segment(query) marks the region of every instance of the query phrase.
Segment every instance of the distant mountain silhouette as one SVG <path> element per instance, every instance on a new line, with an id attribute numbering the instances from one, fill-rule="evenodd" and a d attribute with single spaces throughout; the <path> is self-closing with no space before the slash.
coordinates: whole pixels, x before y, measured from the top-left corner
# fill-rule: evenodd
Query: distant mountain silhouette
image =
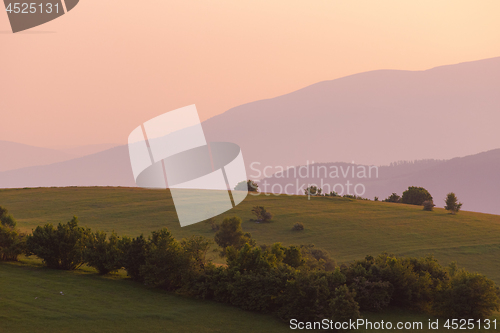
<path id="1" fill-rule="evenodd" d="M 26 167 L 40 165 L 45 165 L 55 163 L 72 159 L 76 157 L 75 155 L 57 150 L 32 146 L 23 144 L 6 141 L 0 141 L 0 153 L 1 157 L 0 168 L 0 172 L 9 170 L 13 170 Z"/>
<path id="2" fill-rule="evenodd" d="M 105 144 L 96 144 L 79 146 L 69 147 L 54 147 L 53 149 L 61 151 L 65 153 L 70 154 L 76 157 L 81 157 L 97 153 L 106 150 L 119 146 L 119 144 L 107 143 Z"/>
<path id="3" fill-rule="evenodd" d="M 247 165 L 258 160 L 263 165 L 277 166 L 291 166 L 314 162 L 354 161 L 363 164 L 386 165 L 397 160 L 447 159 L 499 148 L 500 144 L 500 57 L 440 67 L 422 71 L 380 70 L 362 73 L 334 80 L 321 82 L 279 97 L 253 102 L 233 108 L 204 122 L 203 126 L 208 141 L 229 141 L 241 146 Z"/>
<path id="4" fill-rule="evenodd" d="M 420 186 L 428 189 L 434 199 L 434 203 L 439 207 L 443 207 L 446 194 L 453 191 L 464 204 L 462 209 L 472 211 L 495 214 L 500 214 L 499 194 L 500 182 L 500 148 L 491 151 L 446 161 L 429 161 L 378 167 L 378 178 L 376 177 L 376 169 L 372 169 L 372 177 L 368 178 L 368 171 L 364 179 L 362 169 L 369 170 L 369 166 L 364 166 L 345 163 L 325 163 L 309 165 L 309 177 L 301 177 L 298 171 L 300 166 L 288 170 L 288 172 L 278 173 L 259 182 L 259 188 L 264 191 L 273 192 L 284 192 L 286 184 L 293 184 L 288 186 L 288 194 L 304 194 L 303 189 L 312 184 L 322 187 L 324 191 L 334 190 L 342 194 L 355 194 L 354 186 L 358 184 L 364 184 L 356 189 L 359 196 L 363 190 L 367 190 L 361 196 L 373 200 L 376 195 L 381 201 L 394 192 L 399 195 L 410 186 Z M 332 178 L 335 167 L 339 169 L 339 178 Z M 352 185 L 348 193 L 346 184 L 348 179 Z M 303 166 L 302 175 L 306 175 L 307 166 Z M 352 178 L 352 170 L 353 166 L 356 175 Z M 314 176 L 311 175 L 314 168 Z M 324 172 L 325 168 L 328 172 Z"/>
<path id="5" fill-rule="evenodd" d="M 0 188 L 46 187 L 79 186 L 135 186 L 129 158 L 127 146 L 120 146 L 99 153 L 54 164 L 41 166 L 29 167 L 10 171 L 0 172 Z"/>
<path id="6" fill-rule="evenodd" d="M 381 165 L 400 160 L 453 159 L 445 162 L 438 161 L 380 168 L 380 178 L 367 181 L 367 196 L 384 198 L 394 191 L 400 193 L 409 186 L 425 186 L 434 195 L 436 204 L 441 205 L 445 194 L 453 190 L 464 203 L 463 209 L 500 214 L 497 202 L 500 169 L 498 156 L 500 143 L 500 93 L 500 57 L 419 71 L 381 70 L 358 74 L 330 81 L 321 82 L 283 96 L 241 105 L 202 123 L 208 142 L 225 141 L 239 144 L 242 150 L 249 178 L 258 179 L 253 173 L 267 166 L 296 166 L 308 163 L 340 161 L 350 163 Z M 22 155 L 0 144 L 0 152 L 3 158 L 1 170 L 37 164 L 53 164 L 0 172 L 0 188 L 51 186 L 134 186 L 127 146 L 119 146 L 96 154 L 57 163 L 56 157 L 65 159 L 64 155 L 54 155 L 54 150 L 46 150 L 37 158 L 31 150 Z M 29 163 L 17 157 L 29 156 Z M 483 154 L 468 156 L 482 151 L 489 151 Z"/>

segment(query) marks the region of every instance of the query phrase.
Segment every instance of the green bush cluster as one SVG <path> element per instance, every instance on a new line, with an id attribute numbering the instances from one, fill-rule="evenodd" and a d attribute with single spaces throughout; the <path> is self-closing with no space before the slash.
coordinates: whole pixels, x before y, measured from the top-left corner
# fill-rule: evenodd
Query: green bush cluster
<path id="1" fill-rule="evenodd" d="M 16 227 L 16 222 L 13 216 L 9 214 L 8 210 L 0 206 L 0 261 L 17 261 L 18 256 L 25 252 L 25 234 L 19 232 L 19 231 Z"/>
<path id="2" fill-rule="evenodd" d="M 123 267 L 131 278 L 152 287 L 157 287 L 191 296 L 230 304 L 248 310 L 274 314 L 283 320 L 296 319 L 302 321 L 311 321 L 326 318 L 338 321 L 360 318 L 360 310 L 378 311 L 390 306 L 406 308 L 446 317 L 484 319 L 500 308 L 500 291 L 492 281 L 481 275 L 460 270 L 454 265 L 444 269 L 432 256 L 421 258 L 408 258 L 385 254 L 356 261 L 338 267 L 328 253 L 311 245 L 291 246 L 285 247 L 279 243 L 257 246 L 250 236 L 241 230 L 241 219 L 235 217 L 224 219 L 214 240 L 223 248 L 227 265 L 214 265 L 205 258 L 212 242 L 206 238 L 197 236 L 177 241 L 166 228 L 154 232 L 147 238 L 142 235 L 136 238 L 120 237 L 113 233 L 109 237 L 103 233 L 79 227 L 77 218 L 55 228 L 49 224 L 37 228 L 27 239 L 28 251 L 42 258 L 47 265 L 54 268 L 73 269 L 84 263 L 95 268 L 103 274 Z"/>

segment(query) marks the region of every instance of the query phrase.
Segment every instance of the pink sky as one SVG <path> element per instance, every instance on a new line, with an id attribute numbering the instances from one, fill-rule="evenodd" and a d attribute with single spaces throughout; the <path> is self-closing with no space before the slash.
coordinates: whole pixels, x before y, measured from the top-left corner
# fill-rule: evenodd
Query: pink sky
<path id="1" fill-rule="evenodd" d="M 451 0 L 404 1 L 400 0 L 382 1 L 289 0 L 135 1 L 113 1 L 81 0 L 79 5 L 68 14 L 54 21 L 23 33 L 11 34 L 6 12 L 0 12 L 0 113 L 2 125 L 0 139 L 38 146 L 81 145 L 113 142 L 125 144 L 129 133 L 141 123 L 162 113 L 187 105 L 196 104 L 202 121 L 234 106 L 287 93 L 317 82 L 375 69 L 422 70 L 437 66 L 500 56 L 500 0 L 471 1 Z"/>

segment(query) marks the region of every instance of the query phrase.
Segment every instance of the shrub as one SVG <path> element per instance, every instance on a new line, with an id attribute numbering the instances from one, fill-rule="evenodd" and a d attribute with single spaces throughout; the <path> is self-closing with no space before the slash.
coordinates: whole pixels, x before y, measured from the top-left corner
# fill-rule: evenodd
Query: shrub
<path id="1" fill-rule="evenodd" d="M 332 192 L 326 194 L 326 196 L 336 197 L 340 195 L 336 192 L 334 191 L 330 191 Z"/>
<path id="2" fill-rule="evenodd" d="M 110 272 L 118 270 L 122 267 L 122 261 L 123 254 L 119 246 L 119 237 L 113 232 L 109 237 L 103 232 L 98 231 L 90 234 L 86 242 L 86 247 L 84 251 L 84 260 L 88 265 L 97 269 L 100 274 L 106 274 Z"/>
<path id="3" fill-rule="evenodd" d="M 267 212 L 265 208 L 261 206 L 255 206 L 254 208 L 253 206 L 252 213 L 257 217 L 257 221 L 265 222 L 269 222 L 272 218 L 272 214 L 269 212 Z"/>
<path id="4" fill-rule="evenodd" d="M 451 212 L 451 214 L 455 214 L 461 209 L 462 205 L 462 203 L 458 203 L 458 200 L 456 196 L 453 192 L 452 192 L 448 194 L 446 200 L 445 199 L 446 204 L 445 209 Z"/>
<path id="5" fill-rule="evenodd" d="M 298 223 L 295 223 L 292 229 L 294 231 L 300 231 L 304 230 L 304 225 L 300 222 L 296 222 Z"/>
<path id="6" fill-rule="evenodd" d="M 421 187 L 408 187 L 408 190 L 404 191 L 401 200 L 402 203 L 416 205 L 422 205 L 425 201 L 429 201 L 433 200 L 433 199 L 429 192 L 425 189 Z"/>
<path id="7" fill-rule="evenodd" d="M 235 216 L 233 217 L 226 217 L 220 225 L 219 231 L 215 234 L 214 238 L 215 242 L 224 250 L 220 253 L 223 257 L 225 254 L 225 249 L 230 246 L 232 246 L 236 249 L 240 249 L 245 243 L 248 243 L 255 246 L 255 241 L 253 241 L 249 233 L 244 233 L 241 226 L 242 221 L 240 217 Z"/>
<path id="8" fill-rule="evenodd" d="M 425 202 L 424 200 L 423 206 L 424 206 L 423 210 L 426 211 L 433 211 L 434 206 L 435 208 L 435 203 L 434 205 L 433 200 L 426 200 Z"/>
<path id="9" fill-rule="evenodd" d="M 146 244 L 145 259 L 144 264 L 140 266 L 140 274 L 146 285 L 163 288 L 169 290 L 174 290 L 181 287 L 186 281 L 184 279 L 189 280 L 189 259 L 183 250 L 179 242 L 175 240 L 170 232 L 165 228 L 158 231 L 153 231 Z"/>
<path id="10" fill-rule="evenodd" d="M 143 235 L 139 235 L 141 236 L 132 239 L 128 237 L 124 237 L 119 240 L 118 246 L 122 254 L 122 262 L 121 264 L 125 269 L 133 281 L 143 282 L 143 277 L 141 274 L 141 267 L 145 264 L 146 258 L 146 254 L 147 240 Z"/>
<path id="11" fill-rule="evenodd" d="M 310 196 L 321 196 L 322 192 L 322 189 L 316 186 L 310 186 L 306 188 L 304 192 L 306 192 L 303 194 Z"/>
<path id="12" fill-rule="evenodd" d="M 32 235 L 28 235 L 26 243 L 28 254 L 33 254 L 42 259 L 48 267 L 58 269 L 73 270 L 85 263 L 84 258 L 84 250 L 87 239 L 91 234 L 90 229 L 85 229 L 78 226 L 78 221 L 77 217 L 73 217 L 73 219 L 65 224 L 60 223 L 55 229 L 52 224 L 47 224 L 42 227 L 40 225 L 34 230 Z"/>
<path id="13" fill-rule="evenodd" d="M 207 262 L 206 256 L 213 242 L 201 236 L 194 236 L 194 235 L 189 238 L 181 240 L 181 246 L 184 252 L 187 256 L 189 262 L 189 266 L 192 272 L 200 272 L 198 271 L 203 270 Z"/>
<path id="14" fill-rule="evenodd" d="M 399 203 L 401 202 L 401 197 L 395 193 L 392 193 L 389 197 L 382 201 L 386 202 Z"/>
<path id="15" fill-rule="evenodd" d="M 496 311 L 500 311 L 500 291 L 495 286 L 493 281 L 480 274 L 459 270 L 460 271 L 454 272 L 449 285 L 439 293 L 437 301 L 434 308 L 437 314 L 448 318 L 465 319 L 487 319 Z"/>
<path id="16" fill-rule="evenodd" d="M 3 227 L 4 226 L 12 228 L 15 228 L 17 223 L 11 214 L 9 214 L 7 209 L 0 206 L 0 223 Z"/>
<path id="17" fill-rule="evenodd" d="M 356 196 L 354 195 L 347 194 L 343 195 L 343 198 L 356 199 Z"/>
<path id="18" fill-rule="evenodd" d="M 375 196 L 374 199 L 374 201 L 379 201 L 379 197 Z"/>
<path id="19" fill-rule="evenodd" d="M 212 231 L 218 231 L 220 227 L 218 223 L 216 221 L 215 217 L 213 217 L 206 220 L 205 223 L 209 224 L 211 227 Z"/>
<path id="20" fill-rule="evenodd" d="M 243 181 L 237 184 L 235 188 L 235 190 L 245 191 L 246 190 L 249 192 L 257 192 L 258 190 L 258 184 L 255 182 L 251 180 L 246 180 L 248 181 Z"/>
<path id="21" fill-rule="evenodd" d="M 336 260 L 332 259 L 327 251 L 317 248 L 312 244 L 308 245 L 300 245 L 302 257 L 304 261 L 304 265 L 307 269 L 312 270 L 318 270 L 331 271 L 335 270 L 336 266 Z"/>
<path id="22" fill-rule="evenodd" d="M 18 232 L 15 228 L 7 226 L 0 224 L 0 261 L 17 261 L 17 257 L 25 251 L 25 235 Z"/>

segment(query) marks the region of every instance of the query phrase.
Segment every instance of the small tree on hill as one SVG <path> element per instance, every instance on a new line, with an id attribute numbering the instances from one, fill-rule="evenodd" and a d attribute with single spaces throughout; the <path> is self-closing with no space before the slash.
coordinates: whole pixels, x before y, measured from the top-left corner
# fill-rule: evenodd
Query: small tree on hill
<path id="1" fill-rule="evenodd" d="M 424 202 L 423 205 L 424 206 L 423 210 L 428 211 L 433 211 L 433 209 L 435 206 L 435 205 L 432 200 L 428 200 Z"/>
<path id="2" fill-rule="evenodd" d="M 401 197 L 395 193 L 393 193 L 386 199 L 382 201 L 387 202 L 400 203 L 401 201 Z"/>
<path id="3" fill-rule="evenodd" d="M 15 228 L 17 223 L 16 222 L 12 215 L 10 215 L 7 209 L 1 206 L 0 207 L 0 221 L 1 225 L 12 228 Z"/>
<path id="4" fill-rule="evenodd" d="M 220 225 L 219 231 L 215 234 L 214 239 L 216 243 L 223 249 L 221 256 L 225 256 L 225 249 L 230 246 L 232 246 L 236 249 L 240 249 L 244 244 L 248 243 L 253 246 L 255 245 L 255 241 L 251 237 L 250 233 L 244 233 L 241 226 L 242 221 L 240 217 L 235 216 L 233 217 L 226 217 Z"/>
<path id="5" fill-rule="evenodd" d="M 269 212 L 267 212 L 265 208 L 261 206 L 255 206 L 254 208 L 253 206 L 252 213 L 257 217 L 257 221 L 265 222 L 269 222 L 272 218 L 272 214 Z"/>
<path id="6" fill-rule="evenodd" d="M 453 192 L 452 192 L 448 194 L 446 200 L 445 199 L 446 204 L 445 209 L 450 211 L 452 213 L 450 214 L 455 214 L 461 209 L 462 205 L 462 203 L 458 203 L 458 200 L 456 196 Z"/>
<path id="7" fill-rule="evenodd" d="M 243 191 L 246 190 L 249 192 L 258 192 L 258 185 L 255 181 L 251 180 L 246 180 L 248 181 L 243 181 L 237 184 L 235 188 L 235 190 Z"/>
<path id="8" fill-rule="evenodd" d="M 305 193 L 305 195 L 312 196 L 321 196 L 322 194 L 322 189 L 316 186 L 310 186 L 304 191 Z"/>
<path id="9" fill-rule="evenodd" d="M 402 203 L 416 205 L 421 205 L 426 201 L 433 200 L 433 199 L 429 192 L 425 189 L 421 187 L 415 187 L 411 186 L 413 187 L 408 187 L 408 190 L 404 191 L 401 200 Z"/>

